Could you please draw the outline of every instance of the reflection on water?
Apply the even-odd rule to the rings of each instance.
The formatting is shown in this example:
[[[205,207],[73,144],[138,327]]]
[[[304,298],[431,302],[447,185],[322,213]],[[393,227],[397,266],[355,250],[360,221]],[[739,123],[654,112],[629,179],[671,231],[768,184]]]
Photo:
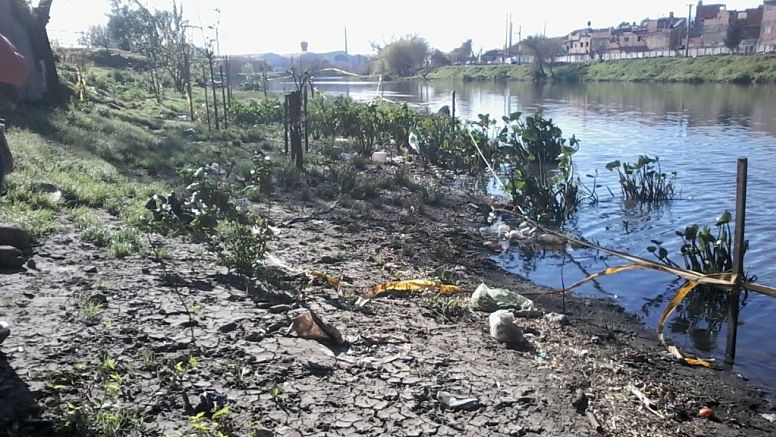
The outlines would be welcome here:
[[[451,91],[456,90],[458,115],[472,120],[481,112],[497,117],[514,111],[531,112],[540,109],[559,124],[567,136],[575,134],[582,144],[575,159],[579,174],[599,173],[598,182],[617,194],[612,197],[605,188],[599,189],[600,203],[582,208],[567,228],[599,244],[649,258],[646,248],[653,239],[662,240],[670,253],[677,253],[682,241],[673,234],[689,224],[709,224],[726,209],[735,210],[736,157],[747,155],[750,159],[747,220],[747,237],[751,243],[746,262],[750,274],[756,274],[762,283],[776,285],[776,266],[769,261],[776,246],[769,237],[775,230],[772,224],[776,187],[774,157],[776,153],[776,86],[605,83],[536,85],[531,83],[469,82],[385,82],[378,92],[377,83],[320,81],[316,85],[326,93],[346,95],[366,101],[379,94],[391,99],[419,104],[420,110],[434,111],[451,103]],[[546,286],[557,288],[579,281],[587,275],[624,262],[590,250],[576,248],[563,253],[521,247],[496,258],[497,263],[519,275]],[[726,307],[725,294],[703,291],[692,294],[669,321],[668,329],[679,346],[702,355],[721,356],[724,352]],[[628,310],[639,313],[647,324],[655,326],[664,307],[681,285],[673,277],[655,272],[636,271],[605,277],[580,289],[580,293],[613,297]],[[776,300],[752,294],[741,313],[737,366],[755,381],[769,384],[776,375],[776,340],[770,333]],[[664,171],[678,171],[677,186],[681,193],[679,198],[658,209],[623,204],[616,174],[605,170],[606,163],[615,160],[635,161],[640,154],[659,155]],[[491,182],[487,190],[497,193],[497,186]]]

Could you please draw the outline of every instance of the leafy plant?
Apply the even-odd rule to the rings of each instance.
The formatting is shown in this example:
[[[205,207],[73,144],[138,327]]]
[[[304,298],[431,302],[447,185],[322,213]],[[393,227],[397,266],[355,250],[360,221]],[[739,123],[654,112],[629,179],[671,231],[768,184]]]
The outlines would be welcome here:
[[[625,199],[646,203],[651,203],[669,200],[674,198],[674,184],[677,172],[663,173],[658,156],[653,158],[646,155],[641,155],[635,164],[617,161],[610,162],[605,167],[610,171],[617,169],[622,192]]]
[[[729,211],[725,211],[715,222],[716,233],[710,226],[705,226],[701,229],[696,223],[687,227],[682,231],[677,231],[676,235],[681,238],[682,242],[680,250],[686,269],[705,274],[712,274],[732,272],[733,268],[732,234],[730,226],[733,217]],[[669,257],[669,251],[662,246],[663,242],[658,240],[652,240],[653,246],[649,246],[647,250],[655,255],[659,260],[668,265],[676,267],[681,267]],[[745,242],[744,251],[748,250],[749,242]]]

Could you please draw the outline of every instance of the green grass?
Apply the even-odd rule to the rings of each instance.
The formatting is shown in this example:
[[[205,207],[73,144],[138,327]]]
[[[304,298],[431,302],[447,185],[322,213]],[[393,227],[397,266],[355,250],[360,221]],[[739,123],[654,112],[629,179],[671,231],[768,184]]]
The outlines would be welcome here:
[[[776,83],[776,56],[713,56],[693,58],[662,58],[627,60],[558,65],[553,67],[553,79],[559,81],[626,81],[675,82],[762,83]],[[495,80],[531,80],[528,65],[473,65],[471,66],[450,66],[436,69],[427,76],[432,79]]]

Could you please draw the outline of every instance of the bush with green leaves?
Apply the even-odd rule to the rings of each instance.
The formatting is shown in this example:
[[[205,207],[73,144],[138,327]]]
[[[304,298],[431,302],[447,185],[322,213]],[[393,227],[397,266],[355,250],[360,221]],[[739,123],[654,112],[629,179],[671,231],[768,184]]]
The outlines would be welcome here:
[[[268,98],[257,101],[252,99],[247,104],[236,100],[229,109],[233,124],[242,127],[251,127],[259,125],[265,125],[273,123],[282,123],[284,116],[283,106],[277,98]]]
[[[733,251],[732,244],[733,236],[730,225],[733,217],[729,211],[725,211],[721,216],[717,218],[714,226],[716,231],[709,226],[700,227],[696,224],[687,227],[682,231],[677,231],[676,234],[682,241],[680,252],[684,262],[684,267],[689,270],[708,275],[722,273],[728,273],[733,271]],[[653,246],[649,246],[647,250],[655,255],[661,262],[674,267],[681,267],[678,263],[672,260],[668,250],[663,246],[663,242],[658,240],[652,240]],[[748,250],[749,242],[745,241],[744,251]]]

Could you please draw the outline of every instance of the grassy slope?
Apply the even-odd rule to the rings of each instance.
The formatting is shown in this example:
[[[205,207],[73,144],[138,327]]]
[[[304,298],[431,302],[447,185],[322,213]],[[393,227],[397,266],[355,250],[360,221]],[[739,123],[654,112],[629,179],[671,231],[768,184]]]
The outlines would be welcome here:
[[[5,194],[0,200],[0,221],[18,222],[37,238],[55,232],[62,222],[62,217],[71,217],[80,228],[89,228],[96,220],[87,216],[87,207],[96,217],[106,213],[119,219],[124,228],[111,233],[105,225],[99,229],[89,229],[103,245],[113,250],[122,245],[126,232],[132,232],[146,221],[149,213],[143,206],[153,194],[170,192],[170,181],[182,166],[213,162],[225,156],[237,161],[249,161],[252,149],[242,143],[262,141],[265,131],[232,128],[227,131],[210,132],[200,124],[180,120],[179,116],[187,114],[186,100],[178,96],[168,96],[161,105],[155,101],[146,85],[145,76],[130,69],[93,68],[86,73],[90,99],[84,103],[73,102],[53,109],[36,106],[18,105],[0,100],[0,111],[7,119],[8,126],[7,137],[16,161],[17,170],[6,179]],[[61,69],[65,83],[72,83],[73,70],[62,64]],[[198,133],[196,140],[186,138],[183,132],[192,128]],[[62,193],[60,202],[47,192],[52,187]],[[201,94],[194,98],[198,106],[205,99]]]
[[[718,56],[694,58],[664,58],[571,64],[554,67],[554,78],[558,80],[571,81],[644,81],[667,82],[721,82],[750,83],[776,83],[776,56]],[[430,73],[428,77],[434,79],[492,80],[530,80],[528,67],[523,65],[487,65],[483,66],[455,66],[439,68]]]

